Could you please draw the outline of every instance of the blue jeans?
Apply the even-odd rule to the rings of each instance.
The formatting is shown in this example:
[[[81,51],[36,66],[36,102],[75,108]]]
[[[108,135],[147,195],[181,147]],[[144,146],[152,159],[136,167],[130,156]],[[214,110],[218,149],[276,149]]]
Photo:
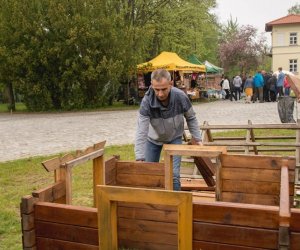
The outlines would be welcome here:
[[[146,144],[145,161],[148,162],[159,162],[161,152],[162,148],[162,145],[157,145],[147,140]],[[173,156],[173,189],[179,191],[181,190],[180,177],[180,170],[181,156]],[[167,143],[168,144],[182,144],[182,140],[183,139],[179,138]]]

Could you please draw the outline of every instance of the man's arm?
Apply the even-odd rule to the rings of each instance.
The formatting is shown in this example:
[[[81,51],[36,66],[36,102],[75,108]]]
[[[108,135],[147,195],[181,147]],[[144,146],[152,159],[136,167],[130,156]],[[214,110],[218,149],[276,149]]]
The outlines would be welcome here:
[[[147,140],[149,128],[150,120],[150,118],[151,117],[142,115],[139,113],[138,117],[138,121],[136,134],[135,143],[135,157],[137,161],[141,161],[145,160],[145,145]]]
[[[192,106],[191,106],[189,110],[186,112],[184,114],[187,124],[189,130],[192,136],[192,141],[195,143],[200,143],[201,141],[201,137],[199,124],[196,117],[195,113]]]

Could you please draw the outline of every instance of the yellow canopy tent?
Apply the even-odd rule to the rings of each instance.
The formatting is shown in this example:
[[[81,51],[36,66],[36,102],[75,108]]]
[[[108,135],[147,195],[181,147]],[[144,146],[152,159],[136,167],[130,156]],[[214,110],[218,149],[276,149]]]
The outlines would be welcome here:
[[[162,52],[162,53],[158,55],[158,56],[147,62],[137,65],[138,72],[142,72],[144,73],[153,71],[161,68],[172,71],[188,71],[205,72],[205,65],[199,65],[191,63],[188,62],[179,57],[176,53],[168,52]]]

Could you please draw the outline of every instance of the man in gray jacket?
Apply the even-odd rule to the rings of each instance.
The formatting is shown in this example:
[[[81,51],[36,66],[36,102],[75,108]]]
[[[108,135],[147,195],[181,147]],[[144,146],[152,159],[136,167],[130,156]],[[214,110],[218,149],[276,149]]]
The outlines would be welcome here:
[[[135,144],[135,156],[137,161],[159,162],[161,152],[163,144],[181,144],[184,130],[184,118],[185,118],[194,143],[200,144],[201,140],[199,125],[194,112],[191,102],[184,92],[172,86],[170,73],[167,70],[159,69],[151,73],[151,86],[145,95],[141,103],[138,118],[138,123]],[[180,168],[181,156],[173,156],[173,186],[174,190],[180,190]]]

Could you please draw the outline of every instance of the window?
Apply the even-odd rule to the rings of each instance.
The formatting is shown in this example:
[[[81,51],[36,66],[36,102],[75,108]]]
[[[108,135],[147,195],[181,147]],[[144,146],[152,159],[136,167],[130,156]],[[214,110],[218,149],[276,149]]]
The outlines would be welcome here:
[[[278,33],[277,36],[277,46],[284,46],[284,33]]]
[[[290,59],[289,62],[289,71],[292,72],[298,72],[297,67],[297,59]]]
[[[290,33],[290,45],[297,45],[297,33]]]

